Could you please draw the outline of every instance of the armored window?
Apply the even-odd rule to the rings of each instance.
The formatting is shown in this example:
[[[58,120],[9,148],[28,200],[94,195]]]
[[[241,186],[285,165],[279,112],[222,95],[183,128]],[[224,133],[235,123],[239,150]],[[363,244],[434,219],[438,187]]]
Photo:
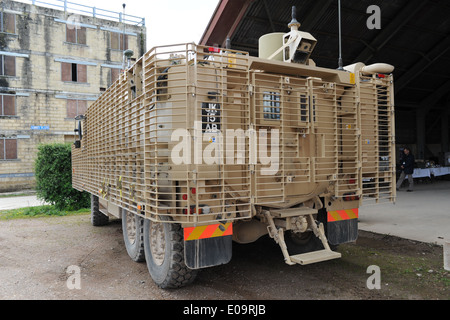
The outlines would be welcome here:
[[[86,29],[85,27],[81,27],[71,24],[67,24],[66,27],[66,41],[70,43],[82,44],[86,45]]]
[[[15,116],[16,114],[15,96],[13,95],[0,95],[0,116]]]
[[[280,120],[280,114],[281,98],[279,93],[275,92],[264,92],[263,97],[263,116],[265,120]]]
[[[110,47],[111,49],[120,50],[127,50],[128,48],[128,35],[124,35],[123,33],[114,32],[110,32]]]
[[[73,63],[68,63],[62,62],[61,65],[62,65],[61,70],[62,68],[62,81],[76,82],[83,83],[87,83],[87,66],[85,65]]]
[[[316,122],[316,96],[314,96],[311,100],[306,94],[301,94],[300,97],[300,121],[305,123],[310,121],[311,118],[313,122]],[[311,108],[310,105],[312,99],[312,104]]]
[[[9,56],[1,55],[0,58],[0,75],[5,76],[16,76],[15,56]]]
[[[17,139],[0,138],[0,161],[3,160],[16,160],[17,158]]]
[[[67,117],[73,119],[79,115],[84,115],[87,109],[87,101],[85,100],[67,100]]]
[[[0,32],[14,34],[16,33],[16,28],[15,24],[16,22],[16,15],[11,13],[1,12],[0,13]]]

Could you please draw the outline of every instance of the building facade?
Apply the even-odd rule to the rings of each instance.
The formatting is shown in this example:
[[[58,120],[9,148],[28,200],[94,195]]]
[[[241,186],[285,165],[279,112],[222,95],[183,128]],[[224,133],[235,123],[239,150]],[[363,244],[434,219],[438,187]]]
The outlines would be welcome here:
[[[114,14],[118,20],[100,18],[95,14],[99,9],[91,8],[93,14],[89,16],[70,12],[66,6],[60,10],[36,5],[39,1],[34,1],[30,4],[12,1],[1,1],[0,16],[0,192],[6,192],[34,188],[34,162],[39,144],[74,141],[75,116],[82,114],[118,77],[123,67],[123,52],[127,49],[133,50],[135,59],[146,53],[146,31],[144,18],[129,22],[121,13]]]

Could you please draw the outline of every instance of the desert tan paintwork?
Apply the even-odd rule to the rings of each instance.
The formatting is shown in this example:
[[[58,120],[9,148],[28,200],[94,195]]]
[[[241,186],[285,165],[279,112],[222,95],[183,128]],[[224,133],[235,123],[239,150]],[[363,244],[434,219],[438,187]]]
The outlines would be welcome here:
[[[325,235],[312,221],[319,209],[325,206],[328,211],[359,208],[363,199],[376,203],[395,200],[394,108],[392,75],[362,72],[364,65],[352,72],[327,69],[310,65],[294,64],[251,57],[244,52],[184,44],[154,48],[140,59],[88,109],[83,125],[84,133],[80,148],[73,148],[73,188],[98,195],[106,207],[120,207],[158,222],[162,216],[169,216],[172,223],[180,223],[185,227],[226,221],[235,223],[235,240],[248,243],[268,232],[273,237],[278,237],[272,225],[285,230],[303,231],[312,230],[319,238]],[[275,128],[279,133],[279,168],[274,175],[263,175],[261,170],[268,166],[252,161],[251,149],[234,150],[234,154],[241,152],[243,163],[185,164],[174,163],[171,153],[181,141],[172,138],[175,129],[185,129],[189,134],[189,145],[194,149],[196,142],[202,152],[214,146],[214,135],[207,141],[196,140],[197,121],[205,125],[205,107],[213,103],[220,111],[218,124],[222,133],[231,130],[266,132],[269,140]],[[347,195],[359,196],[360,200],[344,201]],[[247,146],[253,142],[248,134],[245,138]]]

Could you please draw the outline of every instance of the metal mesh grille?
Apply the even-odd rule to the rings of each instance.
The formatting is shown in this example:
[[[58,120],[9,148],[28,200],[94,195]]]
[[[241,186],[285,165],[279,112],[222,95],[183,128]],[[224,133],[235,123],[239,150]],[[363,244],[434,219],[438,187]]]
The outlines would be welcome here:
[[[164,216],[170,216],[172,222],[201,223],[251,218],[255,213],[255,206],[286,208],[300,204],[322,194],[331,194],[332,198],[357,200],[362,196],[371,202],[394,201],[395,196],[394,121],[391,78],[364,77],[356,75],[356,85],[309,77],[308,72],[295,76],[251,69],[248,55],[243,52],[197,46],[193,43],[155,48],[146,54],[102,95],[87,111],[81,148],[73,150],[73,186],[104,198],[116,205],[158,221]]]

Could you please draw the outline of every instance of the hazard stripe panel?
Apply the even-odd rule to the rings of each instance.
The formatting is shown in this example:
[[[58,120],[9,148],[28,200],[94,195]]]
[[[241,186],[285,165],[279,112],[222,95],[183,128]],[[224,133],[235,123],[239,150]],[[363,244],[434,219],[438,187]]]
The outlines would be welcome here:
[[[184,241],[188,241],[220,237],[232,235],[233,233],[232,223],[228,223],[226,224],[218,224],[203,226],[196,227],[184,228]]]
[[[359,216],[359,209],[354,209],[344,210],[332,211],[328,212],[328,222],[333,222],[346,220],[357,219]]]

